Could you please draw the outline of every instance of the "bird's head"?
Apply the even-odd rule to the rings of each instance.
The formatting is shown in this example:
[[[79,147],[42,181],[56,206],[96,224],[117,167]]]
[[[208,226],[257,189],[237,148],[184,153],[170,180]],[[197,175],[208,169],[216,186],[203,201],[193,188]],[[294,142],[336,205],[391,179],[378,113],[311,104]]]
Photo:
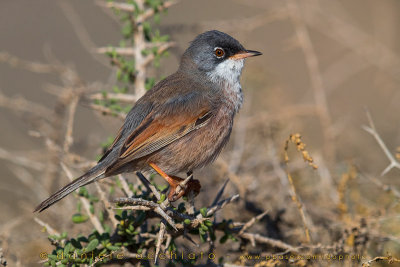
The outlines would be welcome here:
[[[194,67],[202,73],[203,73],[212,81],[216,82],[220,81],[235,82],[239,80],[244,63],[244,59],[250,57],[263,54],[257,51],[247,50],[235,39],[229,35],[220,31],[212,30],[203,33],[199,35],[192,41],[190,46],[185,52],[182,58],[181,66],[181,70],[185,68],[189,70]]]

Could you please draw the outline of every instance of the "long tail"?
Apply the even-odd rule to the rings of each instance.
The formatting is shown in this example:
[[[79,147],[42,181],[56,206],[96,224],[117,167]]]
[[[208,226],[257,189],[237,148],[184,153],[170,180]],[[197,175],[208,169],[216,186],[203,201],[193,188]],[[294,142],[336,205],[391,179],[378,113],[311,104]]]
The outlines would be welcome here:
[[[60,200],[66,196],[80,187],[95,181],[96,180],[105,177],[104,172],[104,170],[100,169],[98,165],[97,165],[85,174],[78,178],[74,180],[59,190],[37,206],[34,212],[40,212],[44,210]]]

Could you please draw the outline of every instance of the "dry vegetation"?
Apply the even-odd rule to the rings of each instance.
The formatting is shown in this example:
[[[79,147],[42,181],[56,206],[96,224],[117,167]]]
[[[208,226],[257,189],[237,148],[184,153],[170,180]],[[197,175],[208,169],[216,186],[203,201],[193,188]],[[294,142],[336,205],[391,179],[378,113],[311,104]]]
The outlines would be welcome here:
[[[296,266],[376,266],[380,264],[400,264],[399,182],[394,179],[383,179],[391,173],[393,178],[398,178],[400,167],[400,148],[388,147],[369,111],[365,112],[365,123],[360,122],[359,135],[370,134],[366,150],[373,150],[373,159],[385,159],[389,163],[380,174],[378,170],[365,169],[355,160],[344,159],[338,136],[347,135],[342,121],[336,121],[330,109],[329,92],[370,64],[398,82],[400,67],[399,56],[352,23],[337,7],[330,13],[315,1],[302,2],[291,0],[263,4],[247,0],[246,5],[259,8],[259,15],[241,19],[202,23],[193,26],[197,33],[212,27],[231,33],[252,31],[260,27],[281,21],[287,21],[294,31],[287,47],[301,51],[310,82],[306,104],[287,105],[273,111],[246,107],[236,122],[237,127],[227,150],[209,169],[195,174],[202,182],[204,188],[197,198],[190,197],[177,203],[170,203],[165,198],[165,185],[156,177],[149,177],[140,173],[103,180],[80,190],[43,214],[32,214],[33,207],[60,186],[83,172],[95,163],[94,158],[79,155],[74,136],[78,107],[83,106],[98,115],[99,120],[122,120],[131,106],[159,77],[153,78],[160,57],[175,44],[159,34],[153,23],[143,24],[159,16],[164,9],[174,8],[175,1],[164,2],[136,0],[136,6],[126,2],[112,2],[94,1],[103,8],[116,11],[111,16],[121,18],[125,44],[119,47],[95,47],[72,5],[66,1],[58,3],[83,44],[102,65],[109,59],[113,67],[112,72],[117,81],[110,84],[85,81],[77,70],[57,59],[50,51],[46,50],[47,63],[35,62],[16,57],[5,51],[0,52],[0,62],[14,68],[23,69],[36,74],[52,74],[58,77],[57,85],[45,85],[45,91],[56,99],[50,106],[29,101],[25,96],[0,94],[0,108],[16,114],[29,124],[28,135],[41,141],[42,150],[14,151],[0,147],[0,158],[12,164],[10,169],[18,180],[29,188],[35,202],[24,203],[24,211],[1,226],[0,247],[0,264],[18,266],[35,263],[58,262],[59,266],[66,263],[53,259],[40,259],[38,252],[79,251],[77,243],[97,256],[84,264],[91,266],[105,262],[97,255],[103,254],[113,258],[109,263],[153,266],[155,256],[169,251],[184,252],[186,259],[173,261],[178,265],[214,266],[276,266],[288,264]],[[348,49],[328,72],[321,69],[320,60],[310,30],[325,34]],[[49,245],[32,248],[35,257],[29,258],[17,236],[22,224],[29,220],[43,227],[32,227],[27,234],[31,239],[49,236]],[[187,257],[191,253],[215,256],[190,261]],[[322,146],[311,147],[310,142],[318,134]],[[303,121],[303,127],[290,127],[290,121]],[[365,59],[364,64],[348,64],[358,57]],[[91,147],[107,147],[110,141]],[[158,258],[161,266],[168,264],[167,260]],[[302,137],[293,130],[303,129]],[[114,258],[122,253],[122,259]]]

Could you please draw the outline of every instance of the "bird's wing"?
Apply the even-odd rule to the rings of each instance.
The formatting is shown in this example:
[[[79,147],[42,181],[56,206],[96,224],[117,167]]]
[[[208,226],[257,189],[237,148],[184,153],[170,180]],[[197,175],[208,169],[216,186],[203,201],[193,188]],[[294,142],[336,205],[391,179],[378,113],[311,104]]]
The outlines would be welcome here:
[[[129,160],[137,159],[150,154],[184,136],[192,131],[202,127],[207,123],[210,117],[210,113],[208,109],[201,109],[197,114],[188,116],[184,114],[174,114],[174,116],[168,116],[168,118],[160,117],[154,119],[150,117],[127,138],[120,152],[120,158],[122,159],[129,158]]]
[[[138,100],[127,115],[123,126],[119,130],[113,142],[105,152],[99,161],[99,163],[103,162],[112,151],[119,148],[122,141],[123,143],[124,138],[136,129],[147,117],[153,108],[153,103],[144,97],[142,99]]]
[[[150,112],[140,125],[133,130],[125,139],[123,144],[120,150],[118,159],[107,169],[106,173],[112,173],[126,163],[148,155],[164,147],[181,138],[191,132],[202,127],[208,123],[212,115],[210,106],[208,102],[197,99],[197,96],[180,97],[156,108]]]

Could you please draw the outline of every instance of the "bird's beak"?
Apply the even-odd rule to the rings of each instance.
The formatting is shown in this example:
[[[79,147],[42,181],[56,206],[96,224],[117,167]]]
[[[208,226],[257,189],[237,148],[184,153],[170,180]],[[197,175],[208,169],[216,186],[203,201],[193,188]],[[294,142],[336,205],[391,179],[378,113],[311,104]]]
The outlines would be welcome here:
[[[242,59],[250,57],[262,55],[262,53],[257,51],[249,50],[243,50],[245,51],[241,51],[230,57],[232,59],[239,60],[237,59]]]

